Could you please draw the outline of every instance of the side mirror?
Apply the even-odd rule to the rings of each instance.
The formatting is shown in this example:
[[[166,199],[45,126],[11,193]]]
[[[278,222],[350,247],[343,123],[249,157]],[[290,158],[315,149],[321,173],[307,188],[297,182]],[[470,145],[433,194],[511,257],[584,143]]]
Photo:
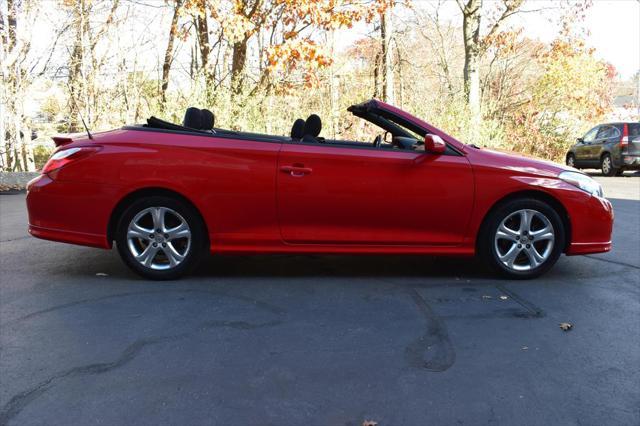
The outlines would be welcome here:
[[[443,154],[446,150],[446,144],[443,139],[439,136],[434,134],[427,134],[425,137],[425,151],[430,153],[437,154]]]
[[[582,137],[578,137],[577,139],[577,143],[579,144],[583,144],[584,143],[584,139]]]

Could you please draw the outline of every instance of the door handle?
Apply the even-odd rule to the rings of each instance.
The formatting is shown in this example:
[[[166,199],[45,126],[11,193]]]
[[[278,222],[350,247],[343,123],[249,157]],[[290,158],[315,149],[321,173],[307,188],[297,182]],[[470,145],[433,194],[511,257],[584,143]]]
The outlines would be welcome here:
[[[302,165],[292,165],[290,166],[281,166],[280,169],[282,172],[287,173],[294,177],[301,177],[312,172],[312,168],[305,167]]]

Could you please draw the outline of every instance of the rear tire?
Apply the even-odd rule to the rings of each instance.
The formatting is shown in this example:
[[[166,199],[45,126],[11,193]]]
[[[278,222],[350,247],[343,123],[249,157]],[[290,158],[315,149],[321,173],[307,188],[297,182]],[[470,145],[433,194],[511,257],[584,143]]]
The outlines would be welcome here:
[[[603,175],[609,177],[614,176],[618,173],[618,169],[613,166],[613,163],[610,154],[604,154],[601,159],[600,167]]]
[[[566,160],[566,165],[570,167],[576,168],[575,163],[575,158],[574,154],[571,153],[567,155]]]
[[[201,259],[205,249],[206,241],[205,235],[206,229],[198,212],[185,202],[165,196],[151,196],[136,200],[124,210],[117,224],[115,239],[118,251],[125,264],[142,277],[155,280],[171,280],[182,276],[195,268]]]
[[[478,238],[478,251],[485,264],[489,266],[492,270],[506,277],[514,279],[528,279],[537,277],[548,271],[557,261],[563,251],[565,244],[565,231],[563,222],[556,210],[546,203],[537,199],[527,198],[519,198],[504,203],[490,212],[484,223]]]

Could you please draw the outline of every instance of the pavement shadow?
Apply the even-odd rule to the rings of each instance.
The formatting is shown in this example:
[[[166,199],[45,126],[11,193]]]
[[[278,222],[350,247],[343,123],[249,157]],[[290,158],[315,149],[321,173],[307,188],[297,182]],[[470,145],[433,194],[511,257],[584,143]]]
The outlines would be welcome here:
[[[485,278],[492,276],[476,258],[450,258],[423,256],[381,255],[260,255],[248,256],[223,256],[217,255],[206,258],[194,274],[196,276],[272,277],[316,277],[321,276],[342,277],[448,277]]]

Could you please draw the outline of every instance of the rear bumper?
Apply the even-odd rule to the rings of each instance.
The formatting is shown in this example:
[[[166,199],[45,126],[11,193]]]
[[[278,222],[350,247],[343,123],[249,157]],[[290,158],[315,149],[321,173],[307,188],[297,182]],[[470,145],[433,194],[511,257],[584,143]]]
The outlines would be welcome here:
[[[110,248],[111,245],[107,238],[106,232],[113,201],[118,198],[105,196],[114,189],[100,187],[100,191],[96,191],[96,184],[54,181],[47,175],[43,174],[30,181],[27,185],[27,195],[26,200],[29,219],[29,233],[35,237],[55,241],[101,248]]]
[[[620,166],[623,168],[627,170],[636,170],[640,169],[640,156],[638,155],[622,155],[621,157],[621,161]]]
[[[27,231],[33,236],[42,239],[79,245],[101,248],[108,248],[111,246],[106,244],[104,235],[83,233],[65,230],[51,229],[35,226],[30,224]]]

